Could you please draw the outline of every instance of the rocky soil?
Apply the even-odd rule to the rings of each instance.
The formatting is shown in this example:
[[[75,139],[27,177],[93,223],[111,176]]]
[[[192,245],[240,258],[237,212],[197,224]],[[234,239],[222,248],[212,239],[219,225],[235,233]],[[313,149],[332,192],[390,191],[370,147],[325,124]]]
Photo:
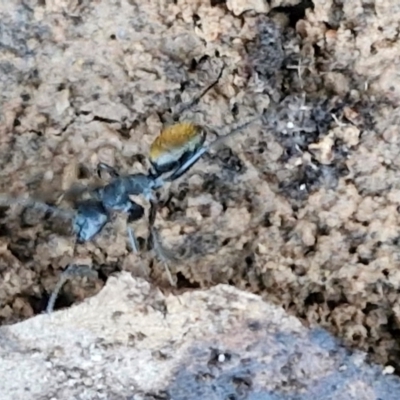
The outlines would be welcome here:
[[[177,287],[170,289],[164,267],[144,245],[148,232],[145,218],[134,226],[142,249],[140,257],[130,252],[124,217],[114,222],[93,242],[76,247],[64,221],[49,220],[37,210],[3,204],[0,215],[0,318],[3,324],[15,322],[42,312],[62,270],[71,262],[86,264],[98,272],[98,279],[78,278],[65,285],[56,307],[65,307],[97,293],[113,272],[124,270],[139,277],[144,266],[152,283],[175,293],[224,283],[261,296],[301,319],[307,325],[323,327],[352,347],[366,351],[371,360],[392,366],[400,373],[399,230],[400,193],[399,78],[400,47],[399,36],[400,5],[393,1],[269,1],[137,1],[18,0],[1,3],[0,50],[0,192],[56,203],[61,193],[77,181],[85,185],[92,182],[96,164],[102,160],[125,172],[147,171],[147,149],[177,105],[193,98],[226,66],[219,84],[196,105],[179,116],[228,132],[231,125],[263,113],[263,119],[249,127],[217,151],[205,157],[188,174],[160,193],[160,209],[155,222],[163,244],[177,259],[169,265]]]
[[[102,291],[83,304],[48,315],[40,315],[23,322],[0,328],[0,395],[3,400],[73,399],[86,400],[245,400],[379,400],[397,400],[400,389],[400,378],[390,374],[389,368],[368,365],[362,352],[349,353],[331,336],[321,329],[306,329],[298,319],[285,313],[281,308],[262,301],[259,297],[226,285],[219,285],[207,290],[188,291],[179,296],[165,296],[147,282],[124,271],[117,277],[111,277]]]

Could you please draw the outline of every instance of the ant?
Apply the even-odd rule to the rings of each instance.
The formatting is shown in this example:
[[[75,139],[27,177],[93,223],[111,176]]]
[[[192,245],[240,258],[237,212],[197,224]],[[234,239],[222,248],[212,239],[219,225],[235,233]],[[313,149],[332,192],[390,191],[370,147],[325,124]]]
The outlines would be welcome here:
[[[129,197],[135,195],[143,195],[147,201],[150,201],[149,228],[153,246],[160,259],[164,262],[169,279],[173,286],[172,278],[166,263],[167,258],[162,250],[157,233],[153,227],[157,211],[157,207],[154,192],[165,184],[177,180],[196,164],[205,153],[236,133],[242,130],[260,118],[259,116],[233,127],[228,134],[221,136],[210,127],[205,127],[189,122],[177,122],[164,128],[151,145],[149,155],[150,168],[147,174],[139,173],[121,175],[111,166],[105,163],[99,163],[97,167],[97,175],[101,178],[103,172],[107,172],[111,178],[110,182],[97,188],[85,188],[83,192],[88,192],[90,198],[74,202],[75,212],[67,212],[46,204],[38,204],[46,212],[63,214],[72,219],[72,230],[77,243],[82,243],[93,240],[102,230],[116,212],[125,212],[128,216],[128,223],[140,220],[145,214],[144,208]],[[65,270],[48,303],[47,312],[51,312],[54,307],[56,297],[62,285],[70,275],[76,275],[79,269],[76,265],[73,269],[69,267]],[[190,108],[218,83],[224,70],[224,65],[217,78],[189,103],[182,104],[174,115],[173,120],[186,109]],[[128,236],[133,252],[139,251],[134,233],[128,224]],[[209,144],[205,144],[207,129],[215,134],[218,138]],[[26,199],[20,203],[27,205],[36,205],[40,202],[31,199]]]

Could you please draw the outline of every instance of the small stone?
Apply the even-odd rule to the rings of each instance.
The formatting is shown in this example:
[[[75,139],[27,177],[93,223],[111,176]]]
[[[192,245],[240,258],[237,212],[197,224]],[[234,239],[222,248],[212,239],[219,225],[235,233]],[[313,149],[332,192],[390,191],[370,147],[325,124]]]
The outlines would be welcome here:
[[[393,366],[389,365],[385,367],[382,372],[383,375],[390,375],[394,373],[395,372],[395,368]]]
[[[240,15],[247,11],[254,11],[258,13],[268,13],[270,8],[266,1],[262,0],[228,0],[226,4],[229,11],[230,11],[236,16]]]

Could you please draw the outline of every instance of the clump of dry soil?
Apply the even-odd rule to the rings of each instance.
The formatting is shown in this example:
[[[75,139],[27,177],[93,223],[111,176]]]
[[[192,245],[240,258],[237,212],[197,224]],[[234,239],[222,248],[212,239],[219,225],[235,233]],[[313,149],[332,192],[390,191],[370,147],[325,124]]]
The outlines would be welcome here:
[[[306,329],[297,318],[290,316],[280,307],[267,303],[257,296],[226,285],[186,292],[178,296],[164,295],[148,282],[124,272],[109,279],[101,292],[79,305],[48,315],[40,315],[25,321],[0,328],[0,395],[3,400],[31,399],[128,400],[186,400],[197,399],[250,400],[327,399],[350,400],[397,400],[400,387],[400,378],[390,375],[390,368],[367,364],[364,352],[350,352],[323,329]]]
[[[254,124],[220,150],[204,158],[191,172],[160,195],[161,207],[156,222],[164,245],[182,258],[170,267],[180,289],[210,286],[226,282],[272,300],[310,324],[318,324],[342,338],[348,344],[368,351],[373,360],[400,368],[399,327],[399,238],[400,182],[398,178],[400,143],[398,132],[400,84],[397,71],[400,54],[398,31],[400,7],[393,2],[338,2],[322,0],[308,1],[274,1],[272,7],[255,0],[247,11],[241,1],[184,1],[146,2],[34,1],[13,1],[1,5],[0,56],[1,119],[0,132],[0,190],[4,193],[39,196],[53,202],[75,179],[88,183],[98,161],[108,162],[123,171],[145,171],[148,147],[162,126],[165,114],[178,103],[190,99],[216,77],[223,62],[226,66],[221,82],[194,107],[180,117],[221,128],[264,112],[262,121]],[[65,286],[58,306],[67,305],[97,292],[112,271],[126,270],[138,275],[142,272],[139,258],[130,253],[123,221],[114,224],[92,243],[74,248],[73,240],[35,211],[2,207],[0,230],[0,319],[7,324],[42,311],[62,269],[74,259],[92,266],[99,272],[99,280],[77,281]],[[166,285],[164,269],[143,246],[142,261],[149,270],[151,280]],[[148,231],[144,220],[134,227],[142,245]]]

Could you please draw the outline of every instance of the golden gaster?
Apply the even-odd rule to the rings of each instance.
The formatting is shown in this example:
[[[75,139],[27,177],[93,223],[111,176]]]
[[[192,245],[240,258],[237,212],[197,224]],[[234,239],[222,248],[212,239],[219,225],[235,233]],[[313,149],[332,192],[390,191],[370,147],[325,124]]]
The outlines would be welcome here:
[[[161,132],[151,145],[149,157],[152,164],[158,171],[163,172],[176,168],[176,166],[202,146],[205,140],[205,131],[199,126],[189,122],[181,122],[165,128]]]

